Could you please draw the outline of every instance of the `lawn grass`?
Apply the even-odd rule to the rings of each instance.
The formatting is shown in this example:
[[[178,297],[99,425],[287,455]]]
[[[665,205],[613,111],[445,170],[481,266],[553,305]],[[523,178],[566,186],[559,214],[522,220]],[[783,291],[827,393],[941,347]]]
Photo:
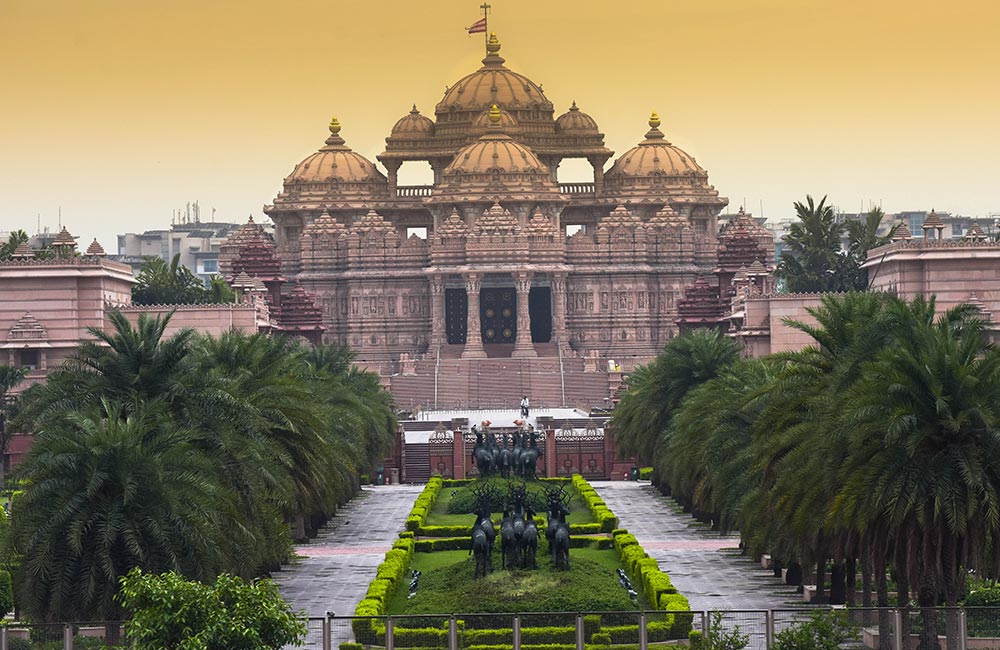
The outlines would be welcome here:
[[[448,507],[453,495],[481,482],[477,481],[465,487],[443,487],[425,521],[425,525],[433,526],[454,525],[468,526],[475,524],[475,516],[471,514],[456,514],[448,512]],[[572,496],[569,506],[570,513],[567,517],[567,522],[572,524],[587,523],[594,523],[594,519],[583,500],[570,483],[565,483],[566,491]],[[506,493],[507,480],[499,477],[493,477],[485,481],[494,485]],[[548,487],[548,485],[538,481],[527,481],[529,489]],[[538,513],[540,517],[545,513]],[[493,515],[502,514],[498,512]]]
[[[537,556],[538,569],[509,571],[500,568],[500,551],[496,548],[493,559],[494,571],[485,578],[473,579],[474,561],[467,551],[440,551],[414,554],[410,567],[421,572],[417,595],[409,600],[405,583],[389,604],[388,613],[392,615],[443,614],[466,612],[485,612],[508,613],[538,611],[627,611],[650,607],[640,598],[634,603],[619,584],[616,572],[620,565],[615,550],[572,549],[570,553],[571,571],[555,570],[546,551],[544,540]]]

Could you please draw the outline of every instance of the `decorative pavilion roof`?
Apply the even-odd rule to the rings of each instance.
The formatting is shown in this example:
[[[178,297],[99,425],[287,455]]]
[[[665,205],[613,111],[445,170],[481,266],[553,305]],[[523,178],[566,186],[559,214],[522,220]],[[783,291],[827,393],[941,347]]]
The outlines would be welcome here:
[[[75,247],[76,245],[75,237],[70,234],[64,225],[61,230],[53,241],[52,244],[53,247],[63,247],[61,246]]]
[[[943,229],[945,225],[940,216],[932,209],[930,213],[926,217],[921,227],[925,230],[933,228],[939,229]]]
[[[27,241],[22,241],[12,253],[11,257],[17,259],[26,259],[35,257],[35,252],[30,246]]]
[[[726,313],[726,306],[720,299],[717,287],[713,287],[700,275],[693,286],[685,290],[684,295],[678,302],[678,325],[715,327]]]
[[[437,234],[443,237],[465,237],[468,233],[468,229],[464,220],[456,208],[453,208],[451,214],[442,222],[437,231]]]
[[[8,341],[43,341],[48,339],[47,330],[34,316],[31,312],[26,312],[10,327]]]
[[[557,230],[550,219],[545,215],[540,210],[536,209],[525,229],[525,234],[529,236],[554,236],[558,234]]]
[[[331,215],[327,209],[324,209],[320,216],[303,229],[303,235],[313,237],[321,237],[325,235],[335,238],[345,233],[347,229]]]
[[[967,231],[963,237],[963,239],[975,241],[985,241],[987,238],[986,234],[982,231],[978,224],[974,223]]]
[[[96,238],[95,238],[88,247],[85,253],[86,256],[97,257],[105,256],[106,254],[103,248]]]
[[[474,226],[474,232],[477,234],[505,234],[516,235],[520,230],[520,226],[516,217],[508,210],[504,208],[496,201],[490,209],[484,210],[481,216],[476,222]]]
[[[647,221],[647,228],[670,228],[675,229],[690,228],[690,224],[686,218],[679,214],[668,205],[664,205],[656,214]]]
[[[600,220],[598,227],[616,228],[623,227],[634,228],[641,224],[641,219],[630,211],[623,205],[620,204],[606,216]]]
[[[904,221],[900,221],[895,227],[891,237],[892,241],[899,241],[912,239],[912,234],[908,227],[907,223]]]
[[[253,238],[240,245],[239,250],[231,265],[231,275],[236,278],[241,271],[252,277],[258,277],[265,281],[285,281],[280,271],[280,263],[275,256],[275,245],[258,232]]]
[[[378,213],[374,210],[369,210],[362,218],[352,225],[350,231],[353,233],[370,235],[371,234],[387,234],[394,230],[393,224],[387,221]]]
[[[286,295],[282,296],[280,309],[276,317],[278,330],[290,333],[302,333],[321,332],[327,329],[323,324],[323,318],[321,310],[315,306],[313,295],[306,292],[300,284],[296,283],[290,292]]]

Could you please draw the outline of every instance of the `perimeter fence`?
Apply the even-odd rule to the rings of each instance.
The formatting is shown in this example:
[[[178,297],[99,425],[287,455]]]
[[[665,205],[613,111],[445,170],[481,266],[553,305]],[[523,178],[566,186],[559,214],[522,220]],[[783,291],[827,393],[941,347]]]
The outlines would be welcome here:
[[[879,609],[875,608],[798,608],[765,610],[609,612],[496,614],[478,613],[427,616],[329,617],[304,619],[307,632],[300,647],[316,650],[657,650],[686,646],[695,649],[710,637],[738,636],[748,650],[770,650],[783,633],[809,622],[818,613],[833,612],[842,636],[841,649],[902,650],[926,649],[957,650],[1000,649],[1000,608]],[[0,624],[0,650],[109,650],[131,648],[124,624],[115,622],[30,625],[8,620]]]

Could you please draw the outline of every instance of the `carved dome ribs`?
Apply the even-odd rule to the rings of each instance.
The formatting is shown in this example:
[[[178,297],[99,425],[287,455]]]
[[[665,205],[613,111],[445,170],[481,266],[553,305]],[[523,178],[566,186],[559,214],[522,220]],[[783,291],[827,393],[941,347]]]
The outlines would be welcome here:
[[[302,199],[302,195],[344,200],[361,199],[387,195],[388,189],[386,177],[365,157],[351,150],[339,134],[341,127],[335,116],[329,126],[330,136],[322,148],[299,163],[284,181],[284,196],[280,196],[275,204]]]

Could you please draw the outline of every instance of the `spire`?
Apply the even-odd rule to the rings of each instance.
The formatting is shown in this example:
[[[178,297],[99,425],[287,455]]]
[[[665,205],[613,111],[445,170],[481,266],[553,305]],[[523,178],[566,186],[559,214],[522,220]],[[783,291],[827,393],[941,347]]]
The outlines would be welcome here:
[[[653,111],[650,116],[648,123],[650,130],[645,135],[646,140],[664,140],[664,134],[659,129],[661,122],[657,112]]]
[[[327,138],[325,142],[329,149],[330,148],[346,149],[345,144],[345,140],[339,136],[341,125],[337,117],[333,116],[328,127],[331,134],[329,138]]]
[[[486,55],[482,62],[486,67],[500,67],[506,61],[498,54],[501,48],[501,44],[495,32],[491,32],[486,42]]]
[[[96,238],[95,238],[89,246],[85,252],[85,256],[92,257],[101,257],[106,255],[105,251]]]

